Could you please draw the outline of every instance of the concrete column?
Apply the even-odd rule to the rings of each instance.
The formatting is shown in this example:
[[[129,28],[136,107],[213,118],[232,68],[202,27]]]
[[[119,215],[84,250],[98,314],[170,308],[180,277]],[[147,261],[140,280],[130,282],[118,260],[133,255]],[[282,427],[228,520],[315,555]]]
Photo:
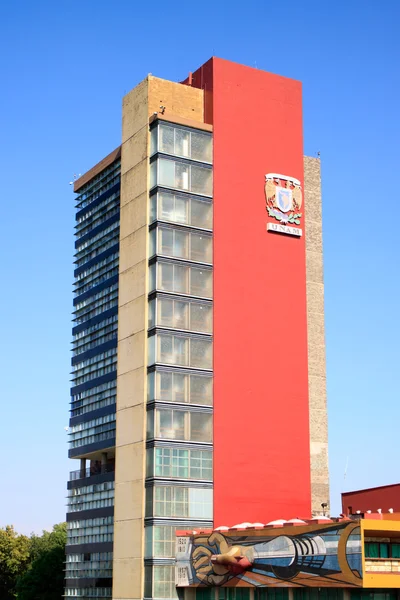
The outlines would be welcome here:
[[[148,214],[149,192],[149,118],[159,111],[160,104],[165,107],[165,117],[190,119],[203,122],[203,91],[150,76],[123,98],[121,168],[121,200],[119,278],[118,336],[115,497],[113,575],[113,600],[139,600],[143,598],[144,580],[144,524],[145,502],[146,435],[147,357],[148,289]]]
[[[319,158],[304,157],[305,232],[306,236],[306,278],[307,300],[308,344],[309,411],[312,508],[313,516],[321,514],[323,502],[328,504],[325,513],[329,516],[329,488],[326,383],[324,314],[323,246],[322,241],[322,213],[320,163]]]
[[[86,477],[86,460],[85,458],[81,458],[80,461],[80,478],[82,478]]]

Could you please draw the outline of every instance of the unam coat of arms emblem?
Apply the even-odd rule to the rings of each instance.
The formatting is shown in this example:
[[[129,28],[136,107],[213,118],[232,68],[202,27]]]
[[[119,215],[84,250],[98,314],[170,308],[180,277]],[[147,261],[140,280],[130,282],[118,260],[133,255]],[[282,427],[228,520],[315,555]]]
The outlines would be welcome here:
[[[300,211],[302,204],[302,193],[300,181],[291,177],[274,173],[265,174],[266,209],[270,217],[275,219],[283,224],[300,225],[302,214]]]

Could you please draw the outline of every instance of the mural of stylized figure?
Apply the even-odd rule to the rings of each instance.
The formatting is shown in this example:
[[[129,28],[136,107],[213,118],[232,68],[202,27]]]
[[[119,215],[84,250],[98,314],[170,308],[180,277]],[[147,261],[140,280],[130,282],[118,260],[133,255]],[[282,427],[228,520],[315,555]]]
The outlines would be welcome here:
[[[197,539],[192,551],[192,564],[194,581],[210,585],[222,585],[234,577],[247,580],[246,574],[253,573],[288,581],[294,579],[300,574],[307,574],[322,577],[337,576],[343,570],[338,557],[341,528],[334,527],[328,530],[303,535],[282,535],[254,538],[243,536],[226,538],[218,532],[214,532],[207,538]],[[361,543],[359,528],[351,528],[350,535],[343,538],[344,559],[350,578],[359,578],[361,570]]]

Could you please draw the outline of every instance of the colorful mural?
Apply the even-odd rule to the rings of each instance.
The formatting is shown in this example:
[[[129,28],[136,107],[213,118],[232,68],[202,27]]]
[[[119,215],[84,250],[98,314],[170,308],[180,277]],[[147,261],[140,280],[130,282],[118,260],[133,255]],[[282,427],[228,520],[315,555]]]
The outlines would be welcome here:
[[[359,524],[355,522],[342,521],[323,524],[301,524],[279,527],[269,527],[244,531],[231,530],[222,532],[218,531],[182,536],[177,537],[176,582],[178,587],[198,586],[253,587],[287,587],[308,586],[339,587],[362,586],[361,561],[361,534]]]

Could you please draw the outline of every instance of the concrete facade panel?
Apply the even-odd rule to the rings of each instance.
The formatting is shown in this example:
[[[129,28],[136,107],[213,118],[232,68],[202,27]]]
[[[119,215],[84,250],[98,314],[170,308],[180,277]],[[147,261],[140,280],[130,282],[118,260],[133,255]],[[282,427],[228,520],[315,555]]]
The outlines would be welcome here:
[[[120,273],[122,273],[133,266],[145,260],[147,256],[147,227],[142,227],[124,238],[120,248]]]
[[[321,397],[326,397],[326,379],[318,375],[309,375],[309,395],[310,411],[316,411],[321,410]]]
[[[136,442],[146,439],[145,438],[143,427],[144,415],[144,403],[118,411],[119,425],[116,436],[116,442],[118,447]]]
[[[308,301],[307,306],[307,311],[309,315],[320,315],[321,324],[322,324],[324,328],[324,283],[318,283],[307,280]],[[309,319],[309,323],[311,323],[313,319]]]
[[[323,264],[320,253],[311,251],[308,251],[306,255],[306,261],[307,275],[310,282],[317,283],[323,283]]]
[[[143,81],[136,86],[131,92],[124,96],[122,104],[122,142],[123,144],[143,127],[147,120],[148,116],[148,78],[146,77]]]
[[[143,324],[145,316],[146,306],[146,297],[141,296],[119,307],[119,325],[121,333],[120,340],[124,339],[137,333],[143,329]]]
[[[134,370],[130,370],[125,373],[118,376],[118,391],[120,392],[119,397],[118,410],[122,410],[131,406],[135,406],[143,403],[143,398],[144,394],[146,369],[142,366]]]
[[[321,503],[329,503],[328,431],[326,393],[325,325],[324,320],[323,248],[322,233],[322,209],[320,171],[320,160],[316,158],[304,157],[304,192],[306,208],[305,230],[306,236],[306,275],[307,297],[308,353],[309,396],[310,446],[311,489],[312,501],[312,515],[320,515],[322,510]]]
[[[124,156],[121,172],[122,176],[130,170],[138,165],[147,158],[147,149],[148,125],[146,122],[141,129],[140,129],[123,144],[123,152]],[[123,198],[125,204],[130,199],[129,194],[130,189],[127,189],[128,195]]]
[[[143,480],[141,478],[134,481],[129,481],[116,485],[116,491],[119,495],[120,501],[115,513],[115,524],[120,523],[120,528],[122,528],[130,523],[134,531],[139,531],[141,536],[144,535],[144,524],[142,512],[143,511],[144,493]],[[124,557],[124,548],[120,548],[119,545],[114,546],[114,552]],[[135,538],[129,542],[129,548],[135,544]],[[142,531],[139,530],[139,520],[142,525]],[[136,547],[140,547],[136,539]],[[126,536],[122,539],[126,542]],[[134,527],[133,522],[137,522]]]
[[[143,569],[143,560],[140,558],[129,557],[125,558],[114,559],[113,574],[113,598],[121,600],[140,600],[144,597],[142,593],[144,576]]]
[[[316,376],[325,377],[321,373],[325,373],[326,369],[325,346],[312,345],[310,342],[308,358],[309,362],[309,372],[310,376]],[[324,412],[326,412],[322,406],[319,408]],[[312,317],[316,316],[313,313]]]
[[[134,335],[121,340],[118,345],[118,376],[145,366],[145,353],[144,348],[146,336],[145,331],[141,331]],[[117,399],[117,410],[119,410],[118,401]]]
[[[148,116],[160,111],[161,106],[165,107],[163,114],[164,118],[171,118],[172,121],[174,115],[203,123],[204,109],[203,94],[202,90],[177,83],[149,76],[149,93]]]
[[[121,168],[121,189],[127,189],[127,197],[125,197],[125,193],[121,195],[121,207],[125,205],[129,201],[128,198],[136,198],[136,197],[146,193],[147,188],[148,166],[148,160],[145,159],[133,166],[130,166],[131,162],[129,160],[129,165],[126,165],[122,159]],[[123,153],[124,146],[122,150]]]
[[[145,445],[141,442],[132,443],[118,447],[118,461],[116,465],[116,473],[118,481],[127,482],[138,480],[142,478],[143,474],[143,469],[145,464],[146,452]]]
[[[145,259],[121,273],[119,279],[120,283],[119,288],[119,305],[120,307],[129,302],[143,295],[143,290],[146,283],[147,271],[148,267]]]
[[[121,207],[120,228],[120,238],[123,239],[131,234],[132,232],[137,230],[146,225],[147,221],[147,210],[148,206],[147,199],[147,194],[143,194],[139,196],[131,198],[125,205]],[[128,193],[129,192],[129,188],[127,184]],[[130,172],[126,174],[128,176]]]

